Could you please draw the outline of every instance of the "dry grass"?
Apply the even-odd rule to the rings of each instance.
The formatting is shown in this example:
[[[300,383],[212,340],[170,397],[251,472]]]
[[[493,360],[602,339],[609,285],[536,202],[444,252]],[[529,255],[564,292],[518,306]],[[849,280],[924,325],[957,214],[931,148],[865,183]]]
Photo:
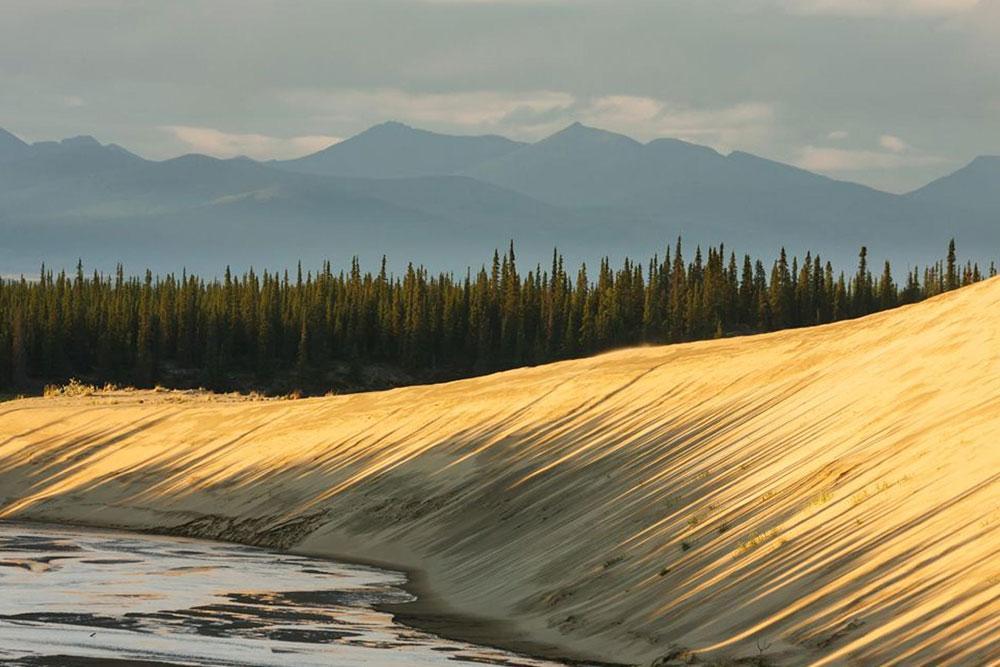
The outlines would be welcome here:
[[[116,392],[121,392],[123,389],[113,384],[108,383],[101,387],[84,383],[72,377],[65,385],[45,385],[42,395],[46,398],[85,397],[99,395],[104,395]],[[162,390],[158,386],[157,391]]]

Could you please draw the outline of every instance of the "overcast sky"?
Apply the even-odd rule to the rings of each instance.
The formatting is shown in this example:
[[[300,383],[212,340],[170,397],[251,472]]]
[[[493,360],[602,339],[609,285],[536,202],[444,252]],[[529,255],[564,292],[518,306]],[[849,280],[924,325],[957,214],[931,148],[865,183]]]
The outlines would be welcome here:
[[[980,155],[1000,152],[1000,0],[606,0],[203,0],[3,0],[0,10],[0,126],[30,141],[87,133],[157,159],[195,151],[221,156],[288,157],[308,153],[390,118],[432,130],[465,134],[496,133],[524,140],[538,139],[576,120],[645,140],[668,135],[726,150],[740,149],[893,191],[909,190]]]

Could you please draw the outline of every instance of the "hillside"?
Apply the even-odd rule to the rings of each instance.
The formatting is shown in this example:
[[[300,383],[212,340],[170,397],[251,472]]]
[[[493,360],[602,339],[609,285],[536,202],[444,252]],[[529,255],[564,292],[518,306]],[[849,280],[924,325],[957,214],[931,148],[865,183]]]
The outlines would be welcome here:
[[[265,544],[307,553],[380,560],[414,571],[424,601],[403,610],[445,631],[452,613],[503,620],[487,639],[637,663],[691,648],[702,658],[756,656],[762,647],[776,664],[984,664],[1000,659],[1000,447],[1000,279],[993,279],[913,306],[824,327],[682,345],[621,350],[600,356],[446,384],[296,401],[242,401],[224,397],[150,392],[23,400],[0,404],[0,516],[155,530]]]

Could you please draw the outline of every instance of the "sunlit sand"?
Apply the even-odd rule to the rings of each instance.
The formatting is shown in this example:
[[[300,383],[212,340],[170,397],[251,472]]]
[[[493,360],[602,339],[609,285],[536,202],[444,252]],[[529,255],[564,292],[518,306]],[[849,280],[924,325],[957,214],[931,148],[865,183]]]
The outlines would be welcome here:
[[[913,306],[824,327],[682,345],[641,348],[440,385],[295,401],[255,401],[168,392],[114,392],[90,396],[29,399],[0,404],[0,516],[144,529],[267,545],[307,553],[386,562],[416,572],[430,609],[508,621],[506,640],[529,639],[554,645],[567,653],[636,664],[693,650],[702,659],[767,655],[778,664],[984,664],[1000,659],[1000,280],[994,279]]]

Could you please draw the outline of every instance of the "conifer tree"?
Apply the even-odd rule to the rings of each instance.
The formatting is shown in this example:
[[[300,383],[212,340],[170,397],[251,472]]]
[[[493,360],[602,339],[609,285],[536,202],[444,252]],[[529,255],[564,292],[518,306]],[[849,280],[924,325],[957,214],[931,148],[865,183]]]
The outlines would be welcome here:
[[[947,265],[944,289],[948,291],[958,288],[957,261],[954,237],[949,242],[946,261]]]
[[[985,272],[973,261],[959,264],[952,241],[944,261],[910,271],[897,283],[887,261],[874,281],[868,268],[867,249],[861,250],[857,269],[850,280],[811,252],[801,262],[781,250],[768,275],[762,260],[743,255],[742,266],[725,246],[696,248],[692,262],[685,265],[680,238],[674,247],[642,264],[625,259],[617,267],[604,257],[592,282],[584,264],[572,280],[567,274],[561,254],[553,250],[551,269],[519,272],[513,245],[477,273],[430,275],[426,268],[410,265],[402,276],[390,274],[384,257],[377,275],[365,273],[355,257],[347,270],[336,272],[327,261],[316,272],[297,267],[296,274],[248,271],[238,276],[227,268],[221,280],[205,281],[184,271],[179,275],[127,277],[121,265],[110,275],[85,275],[82,263],[71,276],[42,267],[37,281],[0,279],[0,390],[74,377],[131,384],[202,383],[212,388],[300,386],[318,391],[328,386],[328,370],[340,361],[354,369],[377,362],[405,369],[416,378],[453,377],[577,356],[637,342],[659,343],[817,324],[911,303],[997,273],[993,262]]]

